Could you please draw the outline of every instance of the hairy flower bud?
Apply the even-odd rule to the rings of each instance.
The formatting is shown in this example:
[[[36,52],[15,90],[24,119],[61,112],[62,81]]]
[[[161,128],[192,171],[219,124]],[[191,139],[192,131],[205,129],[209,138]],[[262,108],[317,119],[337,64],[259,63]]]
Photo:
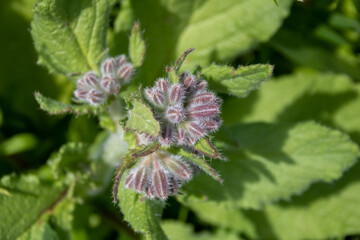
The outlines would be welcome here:
[[[81,88],[78,89],[77,88],[74,92],[75,97],[79,99],[80,100],[87,100],[88,92],[89,91]]]
[[[89,90],[95,88],[97,88],[99,80],[97,75],[96,74],[92,72],[89,72],[85,74],[77,83],[78,88],[81,88]]]
[[[167,108],[165,117],[172,123],[176,124],[181,122],[184,118],[185,117],[184,112],[182,108],[177,106],[172,106],[168,108]]]
[[[195,122],[191,122],[187,124],[187,128],[189,135],[196,139],[198,139],[204,136],[206,132],[205,131],[200,125],[201,124],[199,124]]]
[[[183,82],[185,83],[183,83],[186,90],[189,91],[194,87],[196,83],[196,79],[195,76],[188,74],[186,74],[184,79]]]
[[[204,80],[202,80],[198,82],[197,85],[197,90],[199,91],[206,90],[208,86],[207,82]]]
[[[169,93],[169,97],[170,103],[174,105],[178,105],[182,103],[182,100],[184,95],[184,91],[183,87],[179,84],[178,84],[171,86]]]
[[[156,85],[158,86],[158,89],[166,94],[168,90],[169,86],[168,82],[163,78],[161,78],[157,81]]]
[[[105,92],[109,94],[113,94],[117,93],[120,89],[120,86],[116,79],[113,76],[109,75],[105,75],[100,82],[100,84],[102,88]]]
[[[121,80],[122,78],[125,82],[129,79],[133,72],[133,65],[129,63],[126,63],[122,65],[119,69],[117,73],[117,75]]]
[[[119,68],[126,63],[126,57],[125,55],[122,55],[118,56],[115,60],[116,69],[117,68]]]
[[[114,74],[115,70],[115,64],[116,66],[115,59],[113,58],[109,58],[107,59],[103,62],[101,67],[101,71],[103,75],[110,75]]]
[[[90,90],[88,94],[88,100],[92,105],[96,105],[101,104],[105,101],[105,94],[102,92],[98,90],[92,89],[94,90]]]
[[[210,104],[206,104],[196,105],[189,108],[189,113],[192,118],[201,118],[214,116],[218,114],[219,112],[219,107],[217,104],[213,103],[208,103]]]

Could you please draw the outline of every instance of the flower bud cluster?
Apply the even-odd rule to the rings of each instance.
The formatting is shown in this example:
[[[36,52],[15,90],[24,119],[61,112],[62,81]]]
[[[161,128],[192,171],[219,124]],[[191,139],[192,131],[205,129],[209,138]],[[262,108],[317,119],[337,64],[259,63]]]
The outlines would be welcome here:
[[[128,173],[125,180],[125,188],[132,189],[139,193],[144,193],[147,197],[151,199],[155,198],[164,200],[169,196],[176,194],[183,183],[191,179],[193,174],[190,165],[183,160],[181,156],[173,155],[163,150],[159,150],[139,159],[136,164]]]
[[[207,82],[204,80],[198,80],[195,76],[188,73],[184,73],[180,77],[179,83],[171,84],[169,79],[162,78],[158,79],[154,87],[145,89],[145,96],[152,106],[155,118],[160,122],[161,132],[159,139],[160,143],[164,145],[193,145],[198,140],[205,136],[209,133],[218,130],[221,124],[221,120],[219,116],[221,101],[215,94],[207,90]]]
[[[134,68],[132,64],[127,62],[125,55],[121,55],[115,58],[107,58],[101,65],[101,75],[100,77],[95,73],[91,71],[87,73],[80,78],[77,83],[77,88],[74,92],[75,97],[81,101],[87,102],[93,105],[97,105],[105,103],[108,97],[111,95],[118,93],[122,85],[123,85],[130,81]]]

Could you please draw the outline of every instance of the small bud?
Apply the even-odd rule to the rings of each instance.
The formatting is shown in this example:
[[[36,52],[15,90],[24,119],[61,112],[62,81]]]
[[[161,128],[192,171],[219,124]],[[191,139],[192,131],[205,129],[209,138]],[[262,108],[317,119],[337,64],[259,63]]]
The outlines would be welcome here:
[[[208,85],[206,81],[202,80],[198,82],[197,85],[197,89],[198,91],[205,90],[207,89]]]
[[[104,91],[110,94],[114,94],[116,93],[120,90],[120,86],[114,77],[110,75],[107,75],[103,77],[100,83],[101,86]]]
[[[158,106],[162,106],[164,105],[166,100],[165,95],[164,93],[156,89],[152,92],[152,101]]]
[[[94,90],[90,90],[90,92],[88,94],[88,100],[91,104],[96,105],[101,104],[105,101],[105,97],[104,93],[98,90],[92,89]]]
[[[175,124],[180,123],[184,118],[185,117],[183,109],[180,107],[175,106],[171,106],[167,108],[166,115],[165,115],[167,119],[171,122]]]
[[[184,129],[182,128],[178,128],[177,135],[178,144],[180,144],[181,145],[185,143],[186,139],[186,133]]]
[[[134,178],[135,174],[131,172],[129,172],[125,180],[125,187],[129,189],[134,187],[134,181],[135,183]]]
[[[161,133],[160,139],[159,139],[161,144],[165,145],[169,145],[172,144],[174,136],[174,127],[169,123],[164,126],[163,127]]]
[[[96,74],[91,72],[88,72],[78,81],[77,85],[79,88],[83,88],[88,90],[92,89],[97,88],[97,83],[98,85],[99,80]]]
[[[126,82],[130,77],[133,71],[133,65],[129,63],[126,63],[122,65],[119,69],[117,73],[117,76],[121,79],[122,79]]]
[[[163,78],[160,78],[157,82],[158,90],[159,88],[162,92],[167,93],[169,86],[168,82]]]
[[[166,199],[168,194],[167,191],[168,187],[167,180],[165,172],[161,169],[160,168],[159,164],[157,159],[154,159],[153,165],[154,163],[154,168],[152,178],[152,183],[154,187],[155,192],[158,197],[162,199]]]
[[[219,113],[219,107],[217,104],[213,103],[209,103],[209,104],[196,105],[189,108],[189,113],[191,117],[196,118],[200,118],[213,116]]]
[[[193,138],[198,139],[204,136],[206,132],[205,131],[200,125],[200,124],[193,122],[189,122],[191,123],[187,124],[187,128],[189,135],[191,135]]]
[[[184,79],[184,83],[183,83],[185,87],[186,90],[188,91],[195,86],[196,80],[195,76],[188,74],[187,74]]]
[[[75,90],[74,93],[75,97],[81,100],[87,100],[88,92],[87,90],[80,88],[79,88]]]
[[[184,90],[182,86],[178,84],[172,86],[169,92],[169,99],[170,103],[174,105],[181,104],[184,94]]]
[[[117,69],[118,69],[123,65],[126,63],[126,57],[125,55],[122,55],[118,56],[115,60],[115,64]]]
[[[165,156],[163,160],[168,168],[173,174],[177,178],[183,180],[189,180],[191,177],[191,171],[189,167],[183,162],[181,158],[175,158],[174,156],[170,157]]]
[[[147,182],[147,170],[146,166],[141,168],[136,172],[135,176],[134,187],[136,191],[141,192],[144,190]]]
[[[107,59],[103,62],[101,67],[101,71],[103,75],[109,74],[110,75],[114,74],[115,70],[115,59],[113,58],[109,58]]]
[[[203,128],[207,131],[212,132],[218,130],[219,127],[221,122],[219,124],[219,122],[212,119],[211,120],[207,120],[202,123]]]
[[[216,99],[215,95],[213,93],[207,92],[202,92],[195,94],[195,96],[190,100],[190,104],[207,103],[214,102]]]
[[[170,177],[172,178],[168,178],[170,179],[168,180],[170,184],[169,191],[168,190],[169,194],[170,195],[175,195],[178,191],[179,185],[180,185],[178,181],[173,177]]]

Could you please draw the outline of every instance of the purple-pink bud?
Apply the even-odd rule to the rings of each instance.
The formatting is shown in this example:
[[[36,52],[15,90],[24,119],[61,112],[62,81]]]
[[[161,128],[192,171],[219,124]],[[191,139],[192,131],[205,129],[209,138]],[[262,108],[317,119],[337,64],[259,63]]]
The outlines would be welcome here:
[[[113,74],[115,70],[115,59],[113,58],[109,58],[107,59],[103,62],[101,67],[101,71],[103,75],[109,74]]]
[[[147,178],[148,178],[147,174],[147,170],[146,166],[144,167],[142,167],[136,172],[134,182],[134,187],[136,191],[141,192],[144,190],[147,183]]]
[[[188,91],[195,85],[196,81],[196,80],[195,76],[191,75],[192,74],[187,74],[186,76],[185,74],[184,82],[183,84],[186,90]]]
[[[198,139],[204,136],[206,132],[205,131],[200,125],[201,124],[199,124],[195,122],[191,122],[187,124],[187,128],[189,135],[196,139]]]
[[[171,171],[176,178],[183,180],[189,180],[191,177],[191,171],[190,169],[181,159],[172,157],[164,157],[164,161],[169,170]]]
[[[91,104],[96,105],[101,104],[105,101],[105,97],[104,93],[98,90],[92,89],[94,90],[90,90],[88,94],[88,100]]]
[[[162,199],[166,199],[168,194],[167,192],[168,188],[167,179],[165,172],[161,169],[160,168],[159,164],[157,159],[154,159],[153,163],[154,167],[152,178],[155,192],[158,197]]]
[[[87,100],[88,92],[87,90],[80,88],[79,88],[75,90],[74,93],[75,97],[81,100]]]
[[[156,83],[158,87],[158,89],[165,93],[167,93],[169,86],[168,82],[165,80],[167,79],[161,78],[159,79],[158,79],[157,83]]]
[[[163,92],[157,89],[155,89],[154,91],[153,89],[152,96],[152,101],[158,106],[162,106],[164,105],[166,100],[165,95]]]
[[[178,181],[173,177],[172,177],[168,180],[170,184],[169,191],[169,195],[175,195],[178,191],[179,185],[180,185]]]
[[[107,75],[103,77],[100,83],[101,86],[104,91],[110,94],[114,94],[116,93],[120,90],[120,86],[114,77],[110,75]]]
[[[83,88],[89,90],[97,87],[97,85],[99,81],[98,77],[95,73],[89,72],[88,72],[78,81],[77,85],[79,88]]]
[[[178,84],[171,86],[169,93],[169,100],[171,104],[176,105],[181,104],[183,99],[184,94],[184,90],[182,86]]]
[[[172,144],[174,137],[174,126],[173,126],[169,123],[164,126],[163,126],[161,130],[160,143],[164,145],[168,145]]]
[[[126,81],[129,79],[133,71],[133,65],[129,63],[126,63],[122,65],[119,69],[117,73],[117,75],[120,79],[124,79]]]
[[[167,108],[165,115],[167,119],[171,122],[175,124],[179,123],[183,120],[185,116],[184,114],[184,110],[180,107],[175,106],[171,106]]]
[[[190,101],[191,104],[206,103],[214,102],[216,100],[216,96],[212,93],[208,92],[199,92],[201,93],[196,93],[195,95]]]
[[[145,190],[145,192],[147,196],[147,197],[151,199],[155,197],[155,192],[154,187],[153,185],[149,185]]]
[[[196,105],[189,108],[189,112],[190,116],[194,118],[198,118],[209,117],[214,116],[219,113],[219,107],[217,104],[213,103],[208,103],[210,104],[206,104]]]
[[[127,177],[126,177],[124,185],[125,185],[125,187],[129,189],[134,187],[134,181],[135,183],[134,178],[135,174],[131,172],[129,173],[128,173]]]
[[[218,121],[211,119],[209,120],[207,120],[202,123],[203,128],[207,131],[211,132],[216,131],[219,127],[220,125]]]
[[[122,55],[118,56],[115,60],[116,68],[120,68],[122,65],[126,63],[126,57],[125,55]]]
[[[208,85],[206,81],[202,80],[198,82],[197,85],[197,89],[198,91],[205,90],[207,89]]]
[[[177,138],[178,142],[180,145],[185,143],[186,141],[186,132],[183,128],[179,127],[177,133]]]

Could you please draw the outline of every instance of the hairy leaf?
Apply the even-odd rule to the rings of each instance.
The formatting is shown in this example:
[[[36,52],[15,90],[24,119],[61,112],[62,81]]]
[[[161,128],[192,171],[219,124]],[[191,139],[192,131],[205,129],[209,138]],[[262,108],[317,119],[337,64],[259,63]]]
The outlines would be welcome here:
[[[34,9],[34,19],[31,25],[31,32],[35,43],[35,47],[39,54],[39,63],[47,67],[51,72],[65,74],[65,75],[79,72],[83,73],[89,70],[98,71],[99,64],[102,58],[105,54],[107,25],[109,14],[114,0],[99,0],[91,1],[83,0],[79,1],[65,0],[44,0],[37,4]]]
[[[260,208],[263,204],[272,202],[282,199],[288,199],[295,194],[299,194],[306,190],[312,183],[321,181],[330,182],[341,177],[343,172],[354,164],[359,153],[358,147],[350,140],[348,136],[338,131],[329,129],[313,122],[307,122],[299,124],[283,124],[279,125],[261,124],[247,124],[235,126],[226,130],[235,146],[228,145],[223,147],[224,155],[230,160],[226,162],[213,161],[213,167],[222,174],[224,181],[223,185],[210,181],[204,176],[196,178],[185,187],[190,196],[189,203],[194,195],[207,197],[210,201],[218,201],[227,206],[249,208]]]
[[[218,151],[212,144],[210,141],[210,139],[206,137],[201,139],[193,146],[194,150],[195,150],[206,156],[213,158],[220,158],[220,155]]]
[[[132,28],[131,34],[130,37],[129,50],[129,54],[131,61],[134,65],[136,67],[140,67],[142,64],[144,60],[145,54],[145,42],[142,36],[141,28],[139,23],[135,23],[135,24]]]
[[[269,65],[258,65],[242,66],[235,70],[234,68],[224,65],[224,66],[213,64],[209,66],[202,69],[201,73],[205,78],[209,80],[213,87],[216,91],[225,93],[239,97],[246,97],[249,93],[258,88],[260,84],[271,77],[273,69],[273,66]]]

